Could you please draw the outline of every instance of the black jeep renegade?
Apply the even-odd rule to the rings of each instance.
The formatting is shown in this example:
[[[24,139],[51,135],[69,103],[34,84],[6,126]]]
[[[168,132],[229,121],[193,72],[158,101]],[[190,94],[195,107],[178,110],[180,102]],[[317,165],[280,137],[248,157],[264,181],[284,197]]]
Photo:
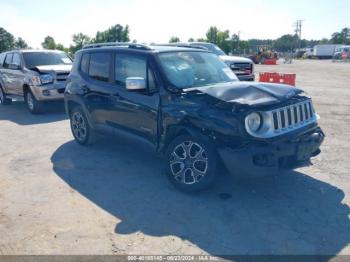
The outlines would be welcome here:
[[[219,163],[224,163],[228,170],[237,174],[261,176],[275,174],[284,169],[298,167],[310,163],[310,158],[319,154],[324,135],[317,123],[318,116],[315,112],[311,99],[299,89],[287,85],[240,82],[227,65],[211,52],[197,49],[163,46],[150,46],[128,43],[91,44],[77,52],[72,71],[68,78],[65,96],[66,111],[70,118],[72,132],[77,142],[83,145],[92,143],[97,133],[113,133],[119,136],[128,135],[144,139],[152,144],[164,157],[169,178],[182,191],[195,191],[208,187],[218,174],[217,170]]]

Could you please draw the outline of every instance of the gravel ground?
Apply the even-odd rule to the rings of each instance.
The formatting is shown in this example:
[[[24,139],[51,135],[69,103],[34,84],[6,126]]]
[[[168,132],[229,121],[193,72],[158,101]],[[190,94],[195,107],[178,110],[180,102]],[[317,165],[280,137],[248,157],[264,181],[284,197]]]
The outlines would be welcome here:
[[[53,108],[50,113],[36,116],[28,114],[23,103],[17,102],[0,108],[0,254],[214,254],[218,255],[245,254],[350,254],[350,225],[349,221],[350,187],[349,177],[350,160],[350,63],[333,63],[329,61],[295,61],[292,65],[256,66],[257,71],[274,71],[296,73],[298,85],[310,94],[321,117],[320,123],[327,136],[322,148],[322,154],[315,159],[312,166],[281,174],[275,179],[270,178],[255,180],[237,180],[223,173],[214,189],[201,194],[190,196],[179,193],[169,184],[162,171],[159,157],[148,146],[131,141],[105,138],[92,147],[81,147],[74,142],[69,127],[69,123],[62,108]]]

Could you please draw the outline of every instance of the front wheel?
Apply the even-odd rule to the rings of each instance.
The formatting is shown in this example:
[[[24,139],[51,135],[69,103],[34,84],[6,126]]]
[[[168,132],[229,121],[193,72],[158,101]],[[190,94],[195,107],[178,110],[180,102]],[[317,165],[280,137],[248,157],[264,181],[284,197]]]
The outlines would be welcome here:
[[[42,102],[38,101],[34,96],[30,90],[27,90],[25,93],[25,100],[28,110],[33,114],[38,114],[42,112],[42,106],[43,108]]]
[[[212,185],[216,177],[216,173],[217,157],[214,149],[207,141],[186,135],[181,135],[171,142],[167,149],[166,156],[168,177],[173,184],[180,190],[186,192],[194,192],[206,189]]]

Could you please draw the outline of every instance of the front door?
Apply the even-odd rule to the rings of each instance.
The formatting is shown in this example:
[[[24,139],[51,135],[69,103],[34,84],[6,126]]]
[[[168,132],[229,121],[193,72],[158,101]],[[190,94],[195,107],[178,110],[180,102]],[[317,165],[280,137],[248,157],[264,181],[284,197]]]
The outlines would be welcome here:
[[[115,90],[112,95],[111,101],[112,105],[112,113],[108,123],[115,127],[135,134],[154,142],[157,136],[158,111],[159,105],[159,94],[157,88],[157,86],[151,65],[146,56],[132,54],[130,53],[116,53],[114,60],[114,76]],[[130,91],[126,89],[126,79],[129,77],[141,77],[146,80],[147,90]]]

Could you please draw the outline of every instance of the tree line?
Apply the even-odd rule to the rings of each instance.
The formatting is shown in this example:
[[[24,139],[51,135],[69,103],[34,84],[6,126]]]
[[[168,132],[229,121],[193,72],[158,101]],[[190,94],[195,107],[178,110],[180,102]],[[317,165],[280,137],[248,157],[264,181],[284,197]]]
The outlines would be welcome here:
[[[297,35],[287,34],[275,39],[257,39],[241,40],[239,34],[230,34],[229,30],[220,31],[216,26],[211,26],[208,30],[204,38],[197,38],[199,39],[190,38],[186,41],[191,42],[197,41],[200,42],[208,42],[216,44],[227,53],[250,53],[259,51],[262,48],[279,52],[286,52],[294,50],[298,48],[312,47],[318,44],[339,44],[350,45],[350,28],[347,27],[338,32],[333,33],[329,39],[313,40],[299,39]],[[56,43],[55,39],[51,36],[46,36],[42,43],[42,47],[46,49],[55,49],[64,51],[72,55],[86,44],[110,42],[130,42],[129,34],[130,30],[128,25],[124,26],[119,24],[116,24],[103,31],[98,31],[93,38],[81,32],[73,35],[72,40],[73,44],[67,47],[60,43]],[[0,27],[0,52],[13,49],[21,49],[30,48],[23,38],[20,37],[16,38],[4,29]],[[170,44],[182,41],[179,37],[172,36],[169,40]],[[135,39],[133,42],[137,42]]]

